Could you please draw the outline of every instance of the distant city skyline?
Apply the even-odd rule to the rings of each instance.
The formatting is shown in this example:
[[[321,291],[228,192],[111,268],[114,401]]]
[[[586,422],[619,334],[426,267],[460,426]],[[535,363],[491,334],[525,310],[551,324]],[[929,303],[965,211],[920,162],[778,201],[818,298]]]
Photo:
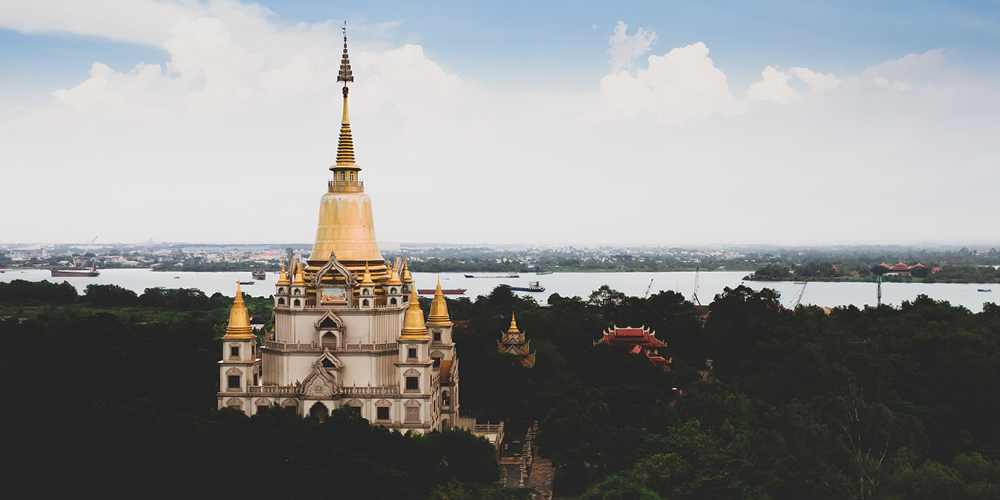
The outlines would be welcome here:
[[[655,246],[899,244],[984,245],[1000,241],[1000,204],[995,203],[1000,130],[1000,8],[998,4],[820,2],[716,3],[516,3],[512,4],[184,1],[14,1],[0,3],[0,154],[4,185],[0,202],[0,243],[98,242],[185,241],[196,243],[310,241],[335,150],[341,110],[335,77],[346,19],[354,72],[350,107],[358,166],[373,203],[377,236],[385,241],[502,244]]]

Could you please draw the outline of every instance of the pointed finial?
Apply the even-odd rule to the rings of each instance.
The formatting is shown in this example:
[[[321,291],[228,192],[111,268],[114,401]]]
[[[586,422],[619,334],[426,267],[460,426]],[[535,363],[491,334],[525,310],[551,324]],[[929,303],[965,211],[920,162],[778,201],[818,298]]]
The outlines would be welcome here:
[[[452,325],[447,307],[447,303],[444,297],[440,282],[440,277],[439,275],[433,299],[431,305],[427,323],[428,326],[450,326]]]
[[[520,333],[517,327],[514,312],[512,312],[511,323],[509,329],[507,333]]]
[[[346,27],[346,20],[343,27],[342,26],[344,42],[344,47],[340,69],[337,79],[338,82],[344,82],[344,96],[346,97],[348,92],[347,89],[347,83],[354,81],[348,54]]]
[[[411,297],[408,308],[404,317],[404,325],[400,334],[400,339],[409,340],[425,340],[429,338],[427,332],[422,311],[419,305],[419,299],[415,289],[411,291]]]
[[[250,323],[249,313],[244,302],[239,282],[237,282],[237,291],[234,300],[234,304],[231,310],[226,335],[222,338],[231,339],[245,339],[254,337]]]
[[[306,285],[304,278],[304,274],[303,267],[301,261],[299,261],[297,270],[295,273],[292,285],[298,286],[302,286]]]
[[[370,271],[368,263],[366,261],[365,266],[365,272],[362,280],[359,286],[374,286],[375,284],[370,273]]]
[[[282,259],[282,266],[279,278],[276,284],[279,285],[289,285],[290,283],[288,276],[285,269],[285,264]]]

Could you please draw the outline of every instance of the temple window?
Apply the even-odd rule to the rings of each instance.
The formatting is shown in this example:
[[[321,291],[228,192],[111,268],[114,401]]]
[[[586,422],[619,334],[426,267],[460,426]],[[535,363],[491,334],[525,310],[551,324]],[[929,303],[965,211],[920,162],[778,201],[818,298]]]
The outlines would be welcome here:
[[[350,181],[354,181],[355,179],[355,177],[354,172],[351,172],[350,175]]]
[[[397,289],[394,287],[390,289],[390,294],[395,294],[397,293]]]
[[[417,349],[415,348],[409,348],[408,351],[408,358],[413,359],[417,357]]]
[[[377,411],[376,420],[389,420],[390,418],[389,407],[378,407]]]
[[[441,331],[437,330],[436,329],[433,333],[433,340],[436,342],[440,342],[441,340]]]
[[[340,180],[343,181],[345,180],[345,173],[346,172],[342,171],[340,173]]]
[[[283,287],[279,287],[278,289],[278,293],[280,294],[284,293],[284,291]]]
[[[301,301],[299,299],[295,299],[293,305],[295,306],[299,306],[301,305]]]
[[[228,383],[227,387],[230,389],[239,389],[241,384],[240,383],[240,375],[228,375]]]
[[[267,406],[262,405],[258,405],[257,408],[256,413],[260,414],[260,413],[264,412],[267,408]]]
[[[392,298],[391,300],[390,298],[390,305],[397,305],[397,300],[396,298]]]
[[[258,374],[256,373],[254,373],[253,378],[253,384],[254,386],[258,385]]]
[[[334,368],[335,366],[333,362],[328,358],[324,358],[322,362],[322,366],[326,368]]]
[[[278,300],[278,304],[280,305],[284,305],[285,303],[285,299],[283,298],[279,298]]]
[[[319,420],[322,421],[329,416],[329,412],[326,406],[322,402],[317,402],[311,407],[310,412],[310,416]]]
[[[239,346],[231,346],[230,349],[230,357],[233,358],[239,358],[240,354],[240,350]]]
[[[364,299],[362,305],[366,307],[369,306],[369,301],[368,299]]]
[[[337,339],[335,335],[331,332],[326,332],[322,337],[321,342],[324,348],[335,349],[337,345]]]
[[[418,377],[406,377],[405,390],[408,391],[419,391],[419,381]]]
[[[420,420],[419,413],[419,407],[407,407],[405,417],[406,421],[411,422],[418,421]]]
[[[295,289],[294,292],[295,295],[301,295],[301,290],[299,289]]]
[[[442,405],[445,406],[450,406],[450,397],[449,392],[446,390],[442,392]]]
[[[433,358],[433,366],[434,368],[438,368],[440,367],[441,359],[439,358]]]
[[[362,290],[362,295],[369,295],[369,290],[366,288]]]
[[[361,416],[361,409],[363,409],[359,406],[349,406],[350,410],[357,416]]]

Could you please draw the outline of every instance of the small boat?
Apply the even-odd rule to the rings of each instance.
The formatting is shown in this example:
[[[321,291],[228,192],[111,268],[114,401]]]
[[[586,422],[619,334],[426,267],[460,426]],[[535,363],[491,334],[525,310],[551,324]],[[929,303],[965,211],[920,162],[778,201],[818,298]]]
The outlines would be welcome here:
[[[990,292],[993,290],[989,289],[977,289],[978,292]]]
[[[240,280],[239,285],[245,286],[249,285],[253,285],[256,283],[253,281],[241,281]]]
[[[529,282],[528,287],[523,287],[507,285],[512,291],[537,292],[544,292],[545,288],[540,285],[536,280],[535,282]]]
[[[265,280],[266,278],[266,272],[264,271],[252,271],[252,276],[254,280]]]
[[[174,276],[173,279],[180,279],[180,276]]]
[[[468,290],[463,288],[456,289],[442,289],[442,293],[446,295],[460,295],[465,293]],[[418,294],[425,295],[432,295],[435,293],[435,289],[418,289]]]
[[[96,266],[92,266],[90,269],[84,268],[73,268],[51,269],[50,271],[52,277],[98,277],[100,273],[96,270]]]
[[[539,275],[548,275],[553,274],[553,271],[538,271],[534,274]]]
[[[519,278],[518,274],[514,272],[503,275],[481,275],[479,276],[471,274],[465,274],[464,276],[467,278]]]

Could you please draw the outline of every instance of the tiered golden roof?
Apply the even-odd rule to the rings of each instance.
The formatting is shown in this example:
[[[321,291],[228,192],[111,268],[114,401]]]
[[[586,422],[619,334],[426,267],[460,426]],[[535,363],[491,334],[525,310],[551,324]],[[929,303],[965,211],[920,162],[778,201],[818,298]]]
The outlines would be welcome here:
[[[226,335],[222,338],[231,340],[236,339],[249,339],[254,338],[253,331],[250,322],[249,313],[245,305],[239,283],[234,301],[234,304],[231,310]]]
[[[431,304],[430,313],[428,317],[427,326],[450,326],[452,325],[444,296],[442,290],[439,276],[433,300]]]
[[[290,281],[285,269],[284,261],[282,261],[282,266],[279,278],[276,285],[290,285]]]
[[[306,284],[304,280],[304,274],[303,267],[301,262],[302,261],[298,262],[298,266],[293,279],[292,284],[294,286],[305,286]]]
[[[415,288],[411,293],[410,303],[404,318],[404,324],[399,339],[404,340],[429,340],[424,320],[423,313],[419,305],[419,300]]]
[[[511,320],[510,327],[507,333],[520,333],[517,327],[514,313],[512,311],[512,316]]]

